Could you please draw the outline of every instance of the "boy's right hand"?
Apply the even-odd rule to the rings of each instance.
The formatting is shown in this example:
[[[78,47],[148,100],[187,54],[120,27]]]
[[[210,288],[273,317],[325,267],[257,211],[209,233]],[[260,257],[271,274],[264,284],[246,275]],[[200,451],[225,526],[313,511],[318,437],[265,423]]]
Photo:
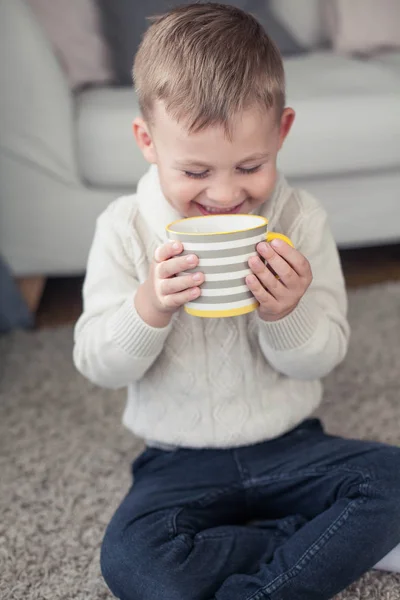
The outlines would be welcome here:
[[[156,249],[154,260],[151,266],[148,280],[139,287],[135,300],[136,309],[145,322],[154,327],[163,327],[168,324],[173,314],[184,304],[197,298],[202,293],[199,287],[204,281],[204,273],[198,272],[182,275],[178,275],[185,271],[193,269],[197,266],[199,261],[198,257],[192,254],[188,256],[179,256],[183,251],[183,245],[179,242],[168,242]]]

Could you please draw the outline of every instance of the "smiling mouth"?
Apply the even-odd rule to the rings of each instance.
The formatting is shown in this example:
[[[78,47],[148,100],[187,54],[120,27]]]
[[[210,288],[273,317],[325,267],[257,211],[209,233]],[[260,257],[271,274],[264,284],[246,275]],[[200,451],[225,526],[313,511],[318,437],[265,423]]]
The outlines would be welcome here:
[[[211,215],[232,214],[239,213],[244,203],[245,202],[241,202],[241,203],[233,207],[229,208],[219,208],[208,206],[203,205],[196,203],[200,211],[204,215]]]

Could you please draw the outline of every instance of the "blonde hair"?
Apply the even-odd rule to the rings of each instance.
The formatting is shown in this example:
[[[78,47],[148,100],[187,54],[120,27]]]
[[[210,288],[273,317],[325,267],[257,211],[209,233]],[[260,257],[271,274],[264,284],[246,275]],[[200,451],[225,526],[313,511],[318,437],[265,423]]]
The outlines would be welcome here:
[[[143,117],[150,123],[155,101],[163,101],[167,113],[178,122],[185,122],[189,131],[194,132],[216,124],[223,124],[228,132],[231,118],[245,109],[255,106],[267,109],[275,108],[279,119],[285,105],[285,85],[283,65],[279,50],[256,19],[251,15],[232,6],[207,2],[180,6],[160,17],[156,17],[144,36],[135,58],[133,73],[134,83]]]

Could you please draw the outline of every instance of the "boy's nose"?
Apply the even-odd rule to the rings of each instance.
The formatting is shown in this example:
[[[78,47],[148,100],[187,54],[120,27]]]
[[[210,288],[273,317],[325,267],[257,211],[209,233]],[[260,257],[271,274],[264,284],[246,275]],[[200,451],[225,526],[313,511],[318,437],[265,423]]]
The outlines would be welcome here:
[[[240,190],[234,188],[234,186],[226,185],[219,185],[207,190],[207,195],[210,201],[215,204],[222,207],[227,206],[227,207],[241,203],[241,194]]]

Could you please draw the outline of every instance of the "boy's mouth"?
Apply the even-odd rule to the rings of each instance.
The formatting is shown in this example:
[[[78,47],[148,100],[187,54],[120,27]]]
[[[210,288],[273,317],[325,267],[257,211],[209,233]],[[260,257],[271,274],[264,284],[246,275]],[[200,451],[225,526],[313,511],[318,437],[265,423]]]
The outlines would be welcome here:
[[[196,202],[197,207],[203,215],[213,215],[228,214],[232,214],[239,213],[244,203],[244,202],[230,208],[219,208],[203,205]]]

